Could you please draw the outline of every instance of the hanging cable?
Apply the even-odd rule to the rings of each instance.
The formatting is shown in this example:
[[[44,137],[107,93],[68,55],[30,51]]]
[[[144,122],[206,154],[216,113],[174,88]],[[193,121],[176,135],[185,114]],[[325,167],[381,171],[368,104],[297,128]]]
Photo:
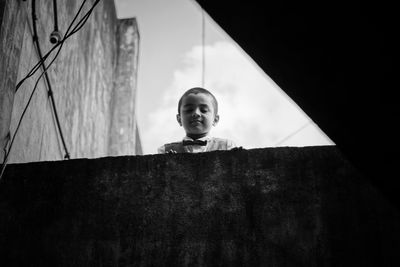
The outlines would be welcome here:
[[[55,0],[53,0],[53,7],[54,25],[54,29],[52,33],[50,35],[50,41],[52,44],[56,44],[61,41],[62,37],[61,33],[58,28],[58,18],[57,5],[57,1]]]
[[[58,31],[59,30],[58,27],[58,18],[57,5],[57,1],[55,0],[53,0],[53,7],[54,23],[54,31]]]
[[[41,73],[41,74],[36,81],[35,85],[31,93],[27,103],[21,115],[19,120],[15,131],[10,143],[8,150],[6,154],[2,165],[2,169],[0,175],[0,181],[2,177],[6,166],[8,161],[9,155],[17,133],[21,124],[23,118],[27,110],[35,92],[37,88],[37,86],[42,76],[44,75],[45,71]]]
[[[84,0],[81,5],[72,21],[69,26],[62,40],[51,48],[43,57],[44,62],[45,61],[57,47],[62,46],[65,41],[82,28],[82,27],[87,20],[94,8],[99,2],[101,0],[96,0],[96,1],[93,5],[88,11],[81,19],[73,29],[72,32],[69,32],[71,28],[75,22],[83,8],[84,5],[87,0]],[[38,61],[32,68],[26,75],[26,76],[19,81],[15,89],[16,93],[20,87],[28,78],[32,77],[41,66],[42,62]]]
[[[301,131],[305,128],[310,124],[313,122],[310,120],[308,121],[300,127],[285,137],[279,141],[274,145],[275,147],[283,143],[287,140],[295,135]]]
[[[16,135],[21,124],[23,118],[28,108],[32,98],[36,90],[38,83],[43,76],[44,75],[60,53],[62,46],[67,39],[80,30],[88,19],[93,10],[100,0],[96,0],[92,6],[86,13],[78,22],[72,30],[73,31],[69,32],[76,20],[84,5],[87,0],[84,0],[81,5],[78,11],[70,24],[67,30],[63,39],[57,44],[43,57],[43,61],[39,61],[17,85],[16,90],[22,85],[24,81],[30,77],[39,69],[46,58],[59,46],[57,53],[49,64],[42,72],[36,81],[35,85],[32,91],[28,101],[21,115],[15,131],[11,139],[9,147],[3,161],[2,168],[0,174],[0,182],[2,178],[9,158],[9,157]]]
[[[205,85],[205,13],[203,8],[201,8],[202,24],[202,86],[204,89]]]
[[[38,55],[40,60],[48,90],[48,96],[50,100],[54,115],[56,123],[59,133],[63,146],[65,152],[64,159],[70,159],[70,157],[65,141],[63,133],[61,127],[56,106],[54,99],[53,92],[49,77],[47,72],[47,68],[43,59],[39,41],[38,40],[37,28],[36,19],[37,21],[36,13],[36,9],[35,0],[32,0],[32,18],[33,36],[33,40],[36,46]],[[58,31],[57,21],[56,23],[55,21],[55,27],[54,31]],[[57,20],[57,15],[55,15],[55,20]],[[56,6],[55,1],[54,2],[54,6]],[[57,12],[56,7],[55,8],[55,12]]]

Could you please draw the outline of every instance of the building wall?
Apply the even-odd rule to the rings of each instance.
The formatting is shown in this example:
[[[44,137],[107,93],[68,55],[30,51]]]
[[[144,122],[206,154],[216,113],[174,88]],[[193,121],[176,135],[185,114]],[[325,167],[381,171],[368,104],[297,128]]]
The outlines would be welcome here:
[[[112,155],[130,155],[141,154],[135,115],[135,103],[139,40],[137,24],[135,19],[117,20],[113,0],[101,0],[82,29],[65,42],[56,60],[48,71],[62,130],[71,158],[91,158]],[[7,144],[7,133],[13,135],[25,106],[39,76],[40,71],[22,85],[17,92],[13,91],[16,85],[38,61],[38,55],[32,41],[31,1],[10,1],[4,1],[4,14],[1,26],[0,39],[2,43],[0,49],[1,56],[0,73],[4,73],[0,78],[2,85],[0,89],[1,110],[0,125],[0,144],[2,148]],[[25,162],[63,159],[65,154],[55,122],[53,110],[47,94],[47,87],[43,78],[39,82],[28,109],[16,136],[9,158],[9,162]],[[53,0],[36,1],[37,24],[39,40],[43,55],[53,46],[49,41],[49,36],[53,29]],[[64,34],[82,2],[77,0],[71,1],[57,1],[59,30]],[[91,0],[84,5],[83,12],[88,11],[95,1]],[[124,138],[120,138],[119,133],[123,133]],[[0,157],[4,157],[3,150]]]
[[[347,161],[335,146],[295,148],[286,147],[235,151],[219,151],[196,154],[173,154],[115,157],[20,164],[9,164],[0,183],[0,266],[250,266],[297,267],[360,266],[400,266],[398,254],[400,243],[400,213],[361,175]]]

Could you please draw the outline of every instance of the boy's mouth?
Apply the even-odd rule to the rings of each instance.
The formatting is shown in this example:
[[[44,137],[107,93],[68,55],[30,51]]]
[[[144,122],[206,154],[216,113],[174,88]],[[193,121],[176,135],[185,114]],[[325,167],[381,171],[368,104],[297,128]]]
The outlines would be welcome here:
[[[200,124],[203,122],[199,120],[193,120],[189,122],[191,123],[189,124],[196,125]]]

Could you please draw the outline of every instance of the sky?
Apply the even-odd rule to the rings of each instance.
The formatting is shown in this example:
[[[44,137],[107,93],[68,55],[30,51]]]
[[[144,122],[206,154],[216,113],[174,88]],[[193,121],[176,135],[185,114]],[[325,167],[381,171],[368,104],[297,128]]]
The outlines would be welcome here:
[[[202,86],[203,68],[204,62],[204,87],[212,92],[218,100],[220,121],[211,131],[212,136],[231,139],[238,145],[246,149],[266,147],[287,146],[300,146],[333,145],[333,141],[291,100],[224,30],[193,0],[115,0],[118,19],[136,17],[140,34],[137,94],[136,110],[143,154],[157,154],[157,148],[166,143],[181,140],[185,134],[184,129],[177,124],[176,117],[178,100],[188,88]]]

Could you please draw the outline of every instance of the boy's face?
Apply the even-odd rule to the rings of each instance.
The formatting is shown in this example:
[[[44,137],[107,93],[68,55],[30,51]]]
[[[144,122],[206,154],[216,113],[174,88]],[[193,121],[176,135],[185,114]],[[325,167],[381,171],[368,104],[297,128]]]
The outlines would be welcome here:
[[[200,93],[196,94],[190,94],[182,99],[182,103],[180,107],[180,114],[177,115],[177,119],[179,124],[184,127],[187,135],[198,135],[207,134],[211,129],[211,127],[217,123],[219,119],[219,116],[215,114],[215,111],[211,95]]]

